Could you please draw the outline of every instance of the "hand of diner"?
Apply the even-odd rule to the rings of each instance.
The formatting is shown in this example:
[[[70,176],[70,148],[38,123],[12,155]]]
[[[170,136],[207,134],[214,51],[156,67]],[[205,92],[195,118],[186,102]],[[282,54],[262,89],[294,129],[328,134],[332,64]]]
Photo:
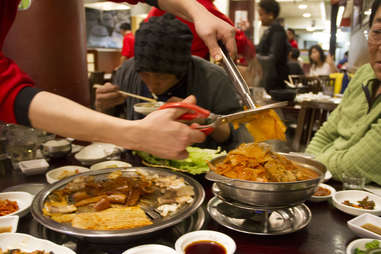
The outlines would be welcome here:
[[[118,105],[123,103],[125,99],[121,93],[119,93],[119,87],[110,83],[105,83],[104,85],[96,89],[95,107],[97,111],[105,112],[105,111]]]
[[[137,121],[140,128],[139,145],[135,150],[145,151],[161,158],[170,159],[185,159],[188,155],[185,149],[188,146],[194,143],[200,143],[204,141],[205,135],[200,131],[191,128],[185,124],[176,121],[180,116],[186,112],[185,110],[172,108],[171,109],[167,109],[155,111],[150,114],[143,119]],[[183,100],[185,103],[195,103],[196,100],[194,96],[190,96]],[[158,131],[151,131],[156,130]]]

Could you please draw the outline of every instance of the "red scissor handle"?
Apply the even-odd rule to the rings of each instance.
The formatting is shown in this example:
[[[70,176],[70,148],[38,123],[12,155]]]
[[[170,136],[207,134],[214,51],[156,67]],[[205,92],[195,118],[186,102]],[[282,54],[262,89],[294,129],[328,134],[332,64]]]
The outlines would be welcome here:
[[[196,105],[182,102],[170,102],[172,103],[167,103],[158,108],[160,109],[175,108],[183,108],[191,110],[191,112],[185,113],[178,119],[183,120],[193,120],[199,118],[206,118],[210,115],[210,111]],[[205,134],[206,135],[208,135],[214,131],[214,127],[210,127],[200,128],[200,125],[194,123],[190,125],[191,128],[199,130]]]
[[[164,104],[160,107],[159,108],[159,109],[176,108],[183,108],[191,110],[191,112],[184,113],[179,119],[182,120],[193,120],[199,118],[206,118],[210,115],[210,111],[196,105],[182,102],[172,102]]]

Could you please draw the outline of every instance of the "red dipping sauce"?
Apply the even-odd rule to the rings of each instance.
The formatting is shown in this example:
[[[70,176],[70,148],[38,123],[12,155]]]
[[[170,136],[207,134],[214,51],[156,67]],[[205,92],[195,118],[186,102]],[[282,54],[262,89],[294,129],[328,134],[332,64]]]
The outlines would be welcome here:
[[[225,247],[218,243],[219,242],[204,240],[200,240],[202,241],[197,241],[190,244],[186,246],[185,250],[185,254],[225,254],[227,253]]]

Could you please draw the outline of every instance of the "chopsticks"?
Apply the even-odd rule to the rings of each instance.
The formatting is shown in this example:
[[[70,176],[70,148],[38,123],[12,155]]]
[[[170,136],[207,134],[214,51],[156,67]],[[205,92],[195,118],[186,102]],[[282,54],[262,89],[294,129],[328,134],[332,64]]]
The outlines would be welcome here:
[[[130,93],[122,91],[119,90],[118,92],[123,95],[126,96],[132,97],[147,101],[152,102],[157,102],[157,100],[150,98],[142,96],[135,94]],[[102,85],[96,84],[95,85],[94,83],[93,88],[97,88],[102,87]]]

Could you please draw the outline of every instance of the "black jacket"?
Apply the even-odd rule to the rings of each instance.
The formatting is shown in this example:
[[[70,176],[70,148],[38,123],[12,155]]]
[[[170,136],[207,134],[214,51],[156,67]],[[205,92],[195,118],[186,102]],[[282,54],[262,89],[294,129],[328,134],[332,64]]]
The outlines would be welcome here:
[[[288,58],[288,53],[290,49],[290,46],[288,42],[286,32],[282,26],[278,23],[274,22],[264,33],[257,48],[257,56],[259,61],[262,65],[263,70],[264,74],[263,81],[263,85],[267,92],[271,91],[269,90],[280,89],[287,88],[283,80],[288,80],[288,74],[289,72],[287,64]]]

